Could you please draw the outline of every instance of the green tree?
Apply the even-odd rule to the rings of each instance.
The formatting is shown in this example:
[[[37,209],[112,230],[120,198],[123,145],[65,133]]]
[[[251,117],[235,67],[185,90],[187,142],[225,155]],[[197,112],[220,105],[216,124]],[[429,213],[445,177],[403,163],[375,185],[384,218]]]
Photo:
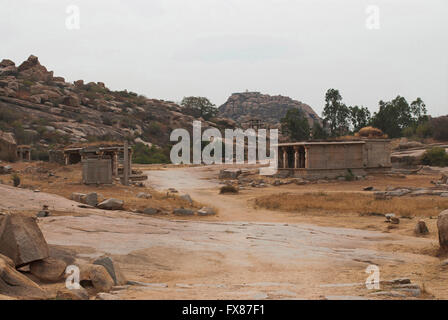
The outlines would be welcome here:
[[[411,103],[410,107],[410,111],[412,115],[413,119],[416,124],[419,124],[428,120],[427,113],[426,105],[420,97],[419,96],[416,100]]]
[[[184,109],[186,113],[191,115],[197,118],[202,117],[204,120],[208,120],[216,116],[218,110],[215,105],[210,102],[206,97],[184,97],[181,103],[181,105]]]
[[[349,130],[349,123],[350,109],[346,105],[342,103],[342,97],[339,91],[335,89],[330,89],[326,92],[325,99],[325,106],[323,111],[323,115],[324,121],[328,126],[330,130],[332,136],[340,136],[346,134]]]
[[[411,109],[408,103],[404,97],[398,96],[390,102],[379,101],[379,111],[373,114],[372,122],[373,126],[380,129],[387,134],[392,138],[400,137],[404,129],[413,125],[414,123],[412,114]]]
[[[324,128],[322,127],[318,121],[315,121],[313,125],[312,132],[312,138],[315,139],[327,139],[328,137],[328,135]]]
[[[308,121],[305,116],[302,110],[295,108],[288,110],[284,118],[282,120],[281,118],[282,132],[288,135],[292,140],[297,141],[309,140],[310,136],[310,127]]]
[[[371,119],[371,114],[369,110],[365,107],[361,106],[362,107],[355,106],[353,107],[349,107],[350,111],[350,121],[353,129],[353,133],[358,131],[362,128],[367,126],[369,123]]]

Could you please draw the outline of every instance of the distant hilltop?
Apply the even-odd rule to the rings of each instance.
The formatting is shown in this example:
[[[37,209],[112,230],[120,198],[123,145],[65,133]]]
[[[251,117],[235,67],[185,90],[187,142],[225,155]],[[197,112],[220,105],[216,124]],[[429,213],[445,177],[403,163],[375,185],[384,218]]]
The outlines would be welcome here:
[[[225,118],[229,118],[240,124],[242,124],[251,120],[258,120],[273,125],[278,125],[289,109],[297,108],[303,111],[311,126],[316,120],[321,124],[321,120],[315,111],[308,105],[285,96],[278,95],[274,96],[257,92],[244,92],[242,93],[233,93],[224,104],[219,107],[219,116]]]

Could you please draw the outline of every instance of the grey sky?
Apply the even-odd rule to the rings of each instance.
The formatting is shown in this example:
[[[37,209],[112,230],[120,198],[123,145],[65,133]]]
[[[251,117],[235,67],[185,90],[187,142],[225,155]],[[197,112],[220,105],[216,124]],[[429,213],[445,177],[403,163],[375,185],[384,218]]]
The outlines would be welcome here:
[[[363,105],[376,112],[379,99],[388,100],[399,94],[411,101],[420,95],[433,115],[448,115],[448,0],[198,0],[76,0],[32,1],[2,0],[0,23],[2,34],[0,58],[10,58],[18,64],[32,54],[37,55],[44,66],[69,80],[103,81],[111,89],[126,89],[154,98],[179,101],[186,95],[207,96],[219,107],[232,92],[253,91],[286,95],[310,105],[321,115],[325,91],[329,88],[336,88],[340,90],[346,103],[350,105]],[[80,12],[80,30],[68,30],[65,25],[67,5],[78,5]],[[380,30],[367,30],[366,25],[368,5],[376,5],[380,10]]]

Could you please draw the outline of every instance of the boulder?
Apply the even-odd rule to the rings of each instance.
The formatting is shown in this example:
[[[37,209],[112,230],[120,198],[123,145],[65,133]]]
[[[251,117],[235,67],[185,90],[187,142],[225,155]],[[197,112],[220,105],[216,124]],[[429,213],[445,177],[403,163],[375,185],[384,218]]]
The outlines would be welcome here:
[[[123,209],[124,201],[118,199],[112,198],[110,198],[98,204],[97,207],[101,209],[110,210],[121,210]]]
[[[239,169],[222,169],[224,170],[220,170],[219,177],[219,179],[237,179],[240,174],[241,174],[241,170]]]
[[[36,218],[19,215],[0,214],[0,253],[12,259],[16,267],[19,267],[30,263],[34,261],[45,259],[49,256],[49,249],[41,231],[36,222]]]
[[[81,198],[81,202],[90,206],[94,206],[93,207],[97,206],[98,202],[98,196],[96,192],[92,192],[87,194]]]
[[[157,214],[160,210],[156,208],[145,208],[142,212],[143,214],[152,215]]]
[[[45,299],[49,297],[44,290],[39,286],[27,277],[15,269],[15,265],[13,261],[7,257],[0,255],[0,293],[5,295],[29,299]]]
[[[139,192],[137,195],[137,198],[148,199],[152,198],[152,195],[148,193],[143,192]]]
[[[94,289],[98,292],[109,292],[114,285],[114,281],[104,266],[100,265],[90,264],[84,264],[80,266],[80,281],[86,281],[91,282]]]
[[[67,265],[64,261],[57,259],[51,258],[49,258],[42,260],[35,261],[30,264],[30,272],[40,280],[50,282],[56,282],[62,279],[64,275]]]
[[[439,214],[437,223],[438,231],[439,243],[441,248],[445,250],[448,250],[448,210],[445,210]]]
[[[197,211],[198,215],[203,216],[215,215],[216,213],[216,211],[212,208],[206,207],[205,207],[201,208],[201,209]]]
[[[75,192],[71,194],[71,200],[82,203],[82,198],[86,196],[86,194],[81,193],[77,193]]]
[[[89,300],[89,295],[87,291],[82,287],[81,288],[81,285],[79,289],[70,289],[64,288],[58,291],[56,296],[56,300]]]
[[[396,217],[392,217],[390,220],[391,223],[394,224],[398,224],[400,223],[400,219]]]
[[[443,173],[441,179],[441,184],[448,184],[448,174]]]
[[[175,209],[174,208],[173,213],[176,215],[189,216],[194,215],[194,211],[189,209],[179,208]]]
[[[429,233],[429,232],[428,228],[424,220],[420,220],[416,225],[414,229],[414,233],[417,235],[425,235]]]
[[[92,263],[94,264],[103,266],[107,271],[114,281],[114,285],[117,286],[121,286],[126,284],[127,280],[122,272],[120,268],[111,258],[106,256],[107,257],[102,257],[97,259]]]
[[[192,204],[193,201],[189,194],[185,194],[180,196],[181,199],[186,201],[190,204]]]

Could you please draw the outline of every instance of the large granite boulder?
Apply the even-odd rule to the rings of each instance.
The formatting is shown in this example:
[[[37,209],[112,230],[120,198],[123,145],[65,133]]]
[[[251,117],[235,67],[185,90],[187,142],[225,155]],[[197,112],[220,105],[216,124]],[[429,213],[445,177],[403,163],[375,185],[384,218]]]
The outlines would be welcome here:
[[[80,266],[80,280],[81,282],[85,281],[89,281],[97,292],[109,292],[114,285],[114,281],[104,266],[100,265],[90,264],[85,264]]]
[[[122,210],[123,208],[124,203],[123,201],[118,199],[111,198],[109,199],[102,201],[104,202],[99,203],[97,207],[101,209],[110,210]]]
[[[19,267],[30,263],[34,261],[41,260],[49,257],[49,249],[43,235],[36,222],[36,218],[19,215],[0,214],[0,253],[12,259],[16,267]]]
[[[56,282],[62,279],[64,275],[67,265],[64,261],[50,257],[46,259],[42,260],[35,261],[30,264],[30,272],[40,280],[48,282]]]
[[[29,299],[44,299],[48,297],[45,291],[39,286],[27,277],[15,269],[15,265],[13,261],[9,258],[5,256],[0,254],[0,294],[4,295],[17,297]]]

